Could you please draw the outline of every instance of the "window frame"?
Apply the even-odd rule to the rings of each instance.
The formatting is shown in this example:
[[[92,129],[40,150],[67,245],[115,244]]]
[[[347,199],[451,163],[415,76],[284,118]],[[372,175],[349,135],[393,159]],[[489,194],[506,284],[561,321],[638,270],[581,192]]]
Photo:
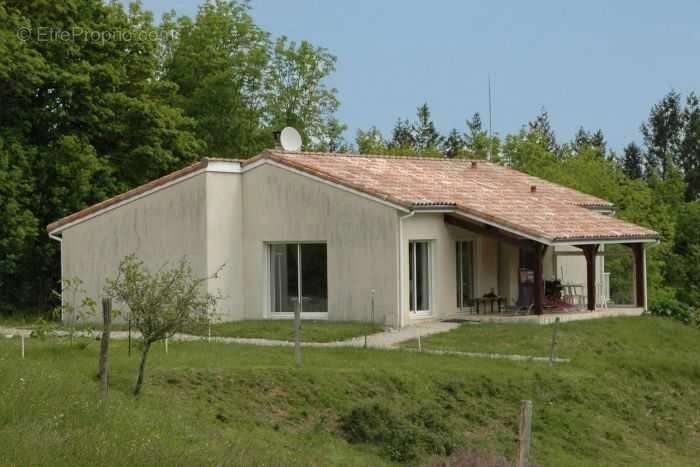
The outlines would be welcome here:
[[[408,302],[409,306],[409,312],[418,317],[432,316],[433,300],[433,292],[434,288],[433,279],[434,275],[433,266],[433,241],[424,239],[411,239],[408,243],[408,252],[409,258],[408,262],[409,270],[408,279],[409,277],[409,298]],[[428,298],[427,300],[428,308],[424,310],[417,310],[417,282],[415,279],[417,275],[416,247],[414,246],[419,243],[425,245],[427,249],[427,256],[428,260],[427,271],[428,276],[427,281]],[[411,284],[411,276],[414,280]]]
[[[266,298],[265,317],[268,319],[294,319],[294,312],[277,312],[273,311],[274,303],[272,299],[273,294],[272,261],[272,246],[277,245],[296,245],[297,249],[297,300],[300,300],[302,289],[302,271],[301,248],[302,244],[323,244],[326,248],[326,294],[327,308],[325,312],[304,312],[302,302],[301,314],[301,319],[322,320],[327,320],[329,315],[328,304],[328,297],[329,293],[328,284],[328,245],[326,241],[271,241],[264,242],[265,258],[265,271],[266,281],[265,294]]]

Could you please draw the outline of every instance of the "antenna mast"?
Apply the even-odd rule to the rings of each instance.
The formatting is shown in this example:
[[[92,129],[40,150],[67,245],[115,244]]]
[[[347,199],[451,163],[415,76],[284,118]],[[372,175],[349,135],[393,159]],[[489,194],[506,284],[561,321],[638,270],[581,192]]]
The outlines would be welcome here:
[[[490,73],[488,73],[488,104],[489,120],[489,124],[488,155],[488,161],[492,160],[492,153],[491,155],[492,147],[492,101],[491,86],[491,82]]]

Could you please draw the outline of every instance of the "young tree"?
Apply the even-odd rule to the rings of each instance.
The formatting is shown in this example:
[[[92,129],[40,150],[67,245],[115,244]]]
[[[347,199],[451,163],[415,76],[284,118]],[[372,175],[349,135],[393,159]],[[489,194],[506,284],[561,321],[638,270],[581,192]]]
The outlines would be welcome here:
[[[212,276],[204,278],[196,278],[189,263],[184,257],[175,267],[169,268],[165,265],[155,272],[150,272],[135,255],[129,255],[120,262],[117,276],[113,279],[108,279],[105,288],[105,295],[128,306],[132,319],[142,335],[143,345],[136,383],[133,391],[135,396],[140,393],[144,379],[145,368],[148,354],[153,343],[167,338],[191,324],[208,322],[209,310],[215,308],[218,297],[208,293],[203,289],[209,279],[216,278],[221,268]]]
[[[681,144],[680,153],[680,164],[684,174],[687,185],[686,201],[697,201],[700,197],[700,100],[696,94],[692,93],[687,97],[686,106],[683,112],[684,126],[684,136]]]
[[[392,136],[390,144],[391,147],[397,149],[404,149],[415,150],[417,147],[416,137],[414,127],[409,121],[408,119],[404,119],[398,118],[392,132]]]

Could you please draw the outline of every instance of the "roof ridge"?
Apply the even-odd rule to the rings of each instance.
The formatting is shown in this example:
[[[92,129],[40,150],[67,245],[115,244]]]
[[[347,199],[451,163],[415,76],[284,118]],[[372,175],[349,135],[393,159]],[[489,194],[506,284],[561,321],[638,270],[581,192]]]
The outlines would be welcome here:
[[[285,155],[312,155],[326,157],[340,157],[357,158],[380,159],[420,160],[440,161],[449,162],[467,163],[476,162],[486,163],[490,165],[501,165],[484,159],[450,158],[442,156],[431,156],[391,154],[371,154],[349,153],[314,151],[295,151],[273,150],[267,150],[269,153]]]

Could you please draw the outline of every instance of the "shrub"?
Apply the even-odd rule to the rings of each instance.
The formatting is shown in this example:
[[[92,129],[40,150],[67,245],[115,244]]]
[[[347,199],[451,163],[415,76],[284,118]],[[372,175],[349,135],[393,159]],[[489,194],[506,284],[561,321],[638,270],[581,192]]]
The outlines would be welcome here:
[[[415,409],[392,407],[374,402],[359,405],[355,407],[345,416],[341,418],[341,428],[347,440],[353,443],[366,443],[378,446],[388,458],[397,462],[407,462],[416,458],[422,453],[445,456],[452,453],[457,443],[452,431],[446,421],[447,417],[438,406],[428,405],[421,405]]]
[[[697,309],[692,308],[684,303],[672,298],[667,298],[658,300],[650,306],[649,310],[650,314],[658,316],[667,317],[683,322],[685,324],[697,326],[700,322],[700,314]]]

